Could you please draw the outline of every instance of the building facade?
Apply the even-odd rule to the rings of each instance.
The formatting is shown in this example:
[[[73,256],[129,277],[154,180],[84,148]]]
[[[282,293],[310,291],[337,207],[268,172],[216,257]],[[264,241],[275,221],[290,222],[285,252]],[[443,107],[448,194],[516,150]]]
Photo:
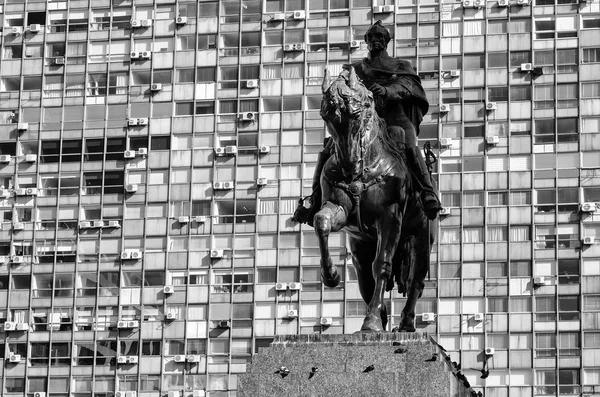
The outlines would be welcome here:
[[[0,0],[2,35],[0,67],[0,318],[0,394],[9,397],[170,397],[235,396],[237,374],[245,371],[254,351],[270,342],[274,334],[355,332],[366,315],[342,233],[329,239],[335,260],[345,268],[343,285],[334,289],[321,287],[317,240],[311,228],[290,222],[299,196],[309,194],[316,159],[326,133],[320,116],[321,82],[326,66],[336,75],[343,64],[366,56],[363,33],[378,18],[393,31],[389,53],[410,60],[418,71],[432,106],[421,127],[420,142],[431,141],[439,156],[435,171],[446,213],[442,216],[425,293],[418,305],[418,331],[432,333],[462,367],[472,385],[489,397],[576,396],[600,393],[600,22],[599,1],[560,0],[436,1],[395,0],[239,0],[211,1],[155,0]],[[404,297],[390,294],[392,326],[398,323]],[[485,361],[491,373],[487,379],[479,378]]]

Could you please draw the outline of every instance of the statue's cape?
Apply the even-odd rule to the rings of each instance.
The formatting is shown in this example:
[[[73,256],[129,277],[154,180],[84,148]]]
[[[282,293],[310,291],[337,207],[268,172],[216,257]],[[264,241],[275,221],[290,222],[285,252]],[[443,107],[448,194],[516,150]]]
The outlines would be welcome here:
[[[428,112],[429,104],[419,76],[415,72],[410,62],[400,59],[387,56],[382,56],[373,61],[367,58],[353,63],[355,69],[357,74],[368,87],[372,84],[376,83],[392,90],[393,95],[396,91],[398,95],[405,98],[402,103],[405,112],[415,127],[418,135],[419,127],[424,115]]]

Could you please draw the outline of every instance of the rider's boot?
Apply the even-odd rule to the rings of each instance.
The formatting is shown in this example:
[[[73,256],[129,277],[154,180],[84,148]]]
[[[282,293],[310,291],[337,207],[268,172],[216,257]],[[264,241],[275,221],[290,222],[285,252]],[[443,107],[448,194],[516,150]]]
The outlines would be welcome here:
[[[442,210],[442,206],[434,189],[427,166],[419,148],[417,146],[407,147],[407,149],[409,164],[414,175],[420,184],[421,186],[421,198],[424,211],[428,219],[433,220],[437,217],[438,212]]]
[[[298,206],[293,215],[292,220],[299,223],[306,223],[312,227],[313,225],[313,219],[316,213],[320,210],[322,203],[322,193],[320,183],[320,178],[324,165],[331,155],[332,151],[332,143],[331,139],[326,139],[324,149],[319,153],[317,163],[313,177],[312,192],[311,196],[308,198],[310,205],[309,209],[304,206],[304,201],[301,197],[299,201]]]

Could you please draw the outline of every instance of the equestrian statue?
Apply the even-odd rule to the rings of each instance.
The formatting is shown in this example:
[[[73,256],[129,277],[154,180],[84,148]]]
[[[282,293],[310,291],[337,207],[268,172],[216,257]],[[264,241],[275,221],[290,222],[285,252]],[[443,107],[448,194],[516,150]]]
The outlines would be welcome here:
[[[424,280],[429,270],[430,252],[435,236],[437,213],[442,209],[431,175],[431,164],[436,160],[427,144],[426,151],[428,159],[426,163],[417,142],[420,124],[429,107],[421,82],[409,62],[390,57],[385,49],[391,38],[388,30],[378,21],[364,34],[370,56],[345,67],[338,77],[332,80],[327,71],[322,85],[323,97],[320,113],[326,124],[331,137],[327,139],[316,168],[309,208],[305,207],[302,198],[294,215],[294,220],[314,227],[319,240],[322,282],[329,287],[336,287],[341,280],[339,272],[331,259],[328,246],[329,233],[344,230],[348,237],[350,249],[358,276],[360,293],[369,307],[361,331],[382,331],[386,329],[388,317],[383,294],[392,289],[396,280],[400,292],[408,296],[398,330],[414,332],[415,306],[424,288]]]

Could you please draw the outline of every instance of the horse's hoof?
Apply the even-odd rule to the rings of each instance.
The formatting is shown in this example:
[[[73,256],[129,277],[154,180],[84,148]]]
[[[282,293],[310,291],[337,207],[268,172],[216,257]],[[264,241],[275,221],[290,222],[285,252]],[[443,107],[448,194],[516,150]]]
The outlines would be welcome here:
[[[368,314],[365,319],[361,328],[361,332],[379,332],[383,331],[383,327],[382,325],[381,318],[372,314]]]
[[[405,332],[415,332],[416,330],[415,326],[414,325],[414,320],[411,321],[411,320],[402,319],[400,324],[399,326],[399,330]]]
[[[336,287],[340,284],[341,280],[341,277],[336,267],[333,267],[331,273],[328,277],[325,273],[323,269],[321,269],[321,276],[323,284],[328,287],[332,288]]]

